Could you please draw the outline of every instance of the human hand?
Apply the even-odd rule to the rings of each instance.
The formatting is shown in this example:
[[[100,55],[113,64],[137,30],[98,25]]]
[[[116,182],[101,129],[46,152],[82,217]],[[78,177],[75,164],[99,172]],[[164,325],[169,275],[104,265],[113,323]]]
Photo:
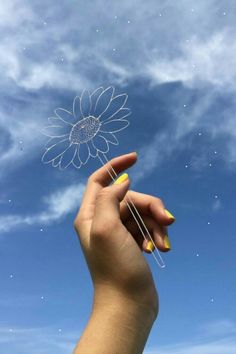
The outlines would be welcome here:
[[[134,164],[137,158],[136,152],[114,158],[106,165],[94,172],[89,178],[80,208],[74,224],[92,277],[97,301],[108,301],[108,297],[123,299],[128,299],[134,302],[148,306],[154,310],[157,316],[158,308],[158,297],[151,271],[142,253],[146,248],[147,244],[140,232],[124,200],[125,196],[129,195],[140,213],[158,249],[162,251],[168,251],[164,243],[164,237],[167,233],[167,227],[175,220],[167,215],[164,205],[160,199],[155,197],[128,190],[130,182],[127,178],[123,183],[110,185],[111,179],[107,171],[110,164],[118,174]]]

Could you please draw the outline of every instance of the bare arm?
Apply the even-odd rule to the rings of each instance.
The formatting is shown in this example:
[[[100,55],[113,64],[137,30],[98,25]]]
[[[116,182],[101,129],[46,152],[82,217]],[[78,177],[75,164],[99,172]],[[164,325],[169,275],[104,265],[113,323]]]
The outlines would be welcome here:
[[[142,253],[147,249],[147,243],[142,237],[124,201],[130,183],[128,178],[119,184],[109,185],[111,180],[104,166],[93,174],[89,179],[80,210],[75,221],[75,226],[91,275],[94,287],[94,300],[90,318],[73,354],[138,354],[142,353],[150,331],[158,313],[158,296],[150,269]],[[168,251],[164,238],[167,233],[166,226],[174,221],[166,212],[162,201],[157,198],[130,191],[128,192],[139,209],[145,222],[148,227],[157,247],[162,251]],[[119,173],[132,165],[136,160],[136,154],[128,154],[116,158],[110,161],[114,169]]]

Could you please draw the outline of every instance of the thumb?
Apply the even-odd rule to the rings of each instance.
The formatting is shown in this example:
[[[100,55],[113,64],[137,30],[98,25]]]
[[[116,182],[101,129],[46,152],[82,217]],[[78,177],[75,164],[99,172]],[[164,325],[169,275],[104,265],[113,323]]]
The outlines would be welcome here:
[[[104,188],[100,191],[96,199],[93,222],[93,231],[102,229],[101,231],[106,233],[108,229],[108,225],[114,227],[114,223],[118,227],[118,223],[122,224],[120,217],[120,203],[124,198],[129,188],[130,183],[129,178],[127,172],[118,177],[112,185]]]

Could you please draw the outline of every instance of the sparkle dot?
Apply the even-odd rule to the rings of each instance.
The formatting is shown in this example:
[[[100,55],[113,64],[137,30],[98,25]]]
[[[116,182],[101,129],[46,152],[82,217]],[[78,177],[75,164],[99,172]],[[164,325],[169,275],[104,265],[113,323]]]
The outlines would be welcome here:
[[[117,19],[118,17],[119,16],[114,16],[114,19]]]
[[[10,274],[10,278],[12,279],[13,278],[13,274]]]
[[[227,15],[226,14],[226,12],[223,12],[223,16]]]
[[[186,163],[185,168],[188,168],[188,165]]]
[[[9,332],[13,332],[13,329],[11,328],[10,327]]]
[[[211,301],[212,304],[214,302],[214,298],[211,298],[210,302]]]
[[[113,48],[114,53],[116,50],[116,48]]]
[[[207,222],[208,225],[210,225],[210,222]]]
[[[129,25],[131,21],[129,20],[127,22]]]
[[[61,59],[61,62],[65,61],[64,60],[63,56]]]
[[[186,42],[189,43],[191,41],[188,39],[186,39]]]
[[[214,198],[217,199],[218,199],[218,195],[215,195]]]
[[[42,23],[45,25],[47,25],[47,22],[45,21]]]
[[[196,257],[199,257],[199,254],[197,252]]]
[[[192,12],[196,11],[192,8],[191,11]]]
[[[26,47],[23,47],[23,51],[27,50],[26,49]]]
[[[200,132],[197,134],[200,136],[203,134]]]
[[[182,106],[186,108],[187,105],[185,104]]]
[[[41,227],[40,232],[43,232],[43,228],[42,229]]]
[[[160,12],[159,16],[161,17],[162,15]]]
[[[10,203],[13,201],[10,199],[7,201]]]
[[[217,151],[214,151],[214,154],[217,154]]]
[[[209,167],[212,167],[212,164],[210,162]]]
[[[41,300],[44,300],[44,296],[41,296]]]
[[[58,332],[61,332],[63,330],[60,328],[59,327]]]

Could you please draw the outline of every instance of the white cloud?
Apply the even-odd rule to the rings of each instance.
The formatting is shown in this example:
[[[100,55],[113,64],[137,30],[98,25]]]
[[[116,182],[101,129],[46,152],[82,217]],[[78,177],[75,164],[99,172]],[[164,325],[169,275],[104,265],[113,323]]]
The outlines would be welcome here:
[[[46,327],[25,328],[13,327],[6,327],[0,326],[0,340],[1,348],[3,348],[4,352],[16,352],[20,354],[38,354],[39,352],[43,354],[50,354],[54,353],[61,354],[71,354],[80,336],[81,330],[75,331],[76,330],[70,331],[58,328]]]
[[[0,233],[8,232],[13,229],[27,225],[42,225],[47,225],[53,222],[57,221],[61,221],[62,218],[71,213],[75,211],[79,208],[82,198],[85,186],[84,184],[80,183],[78,184],[69,186],[59,190],[46,197],[43,198],[45,209],[41,212],[35,214],[27,215],[6,215],[0,216]]]

